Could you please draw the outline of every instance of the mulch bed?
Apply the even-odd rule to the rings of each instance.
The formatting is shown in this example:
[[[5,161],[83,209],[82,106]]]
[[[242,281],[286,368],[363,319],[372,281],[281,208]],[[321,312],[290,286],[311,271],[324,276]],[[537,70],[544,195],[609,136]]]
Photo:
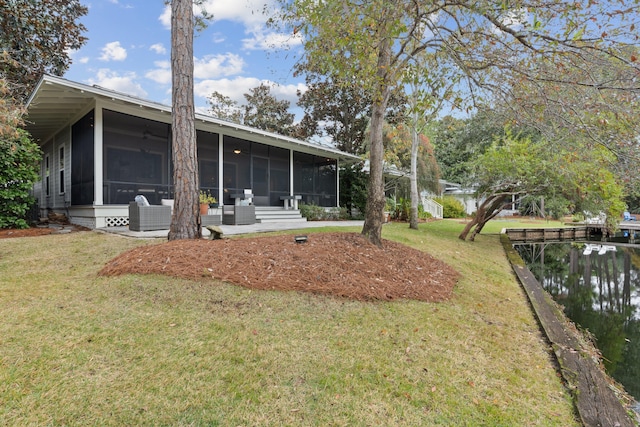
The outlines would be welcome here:
[[[390,241],[384,241],[382,248],[373,245],[361,235],[356,233],[309,233],[307,243],[295,243],[293,235],[215,240],[181,240],[135,248],[116,257],[101,270],[100,274],[107,276],[127,274],[161,274],[190,279],[204,280],[217,279],[254,289],[273,290],[291,290],[333,295],[360,300],[383,300],[412,299],[434,302],[448,300],[459,277],[458,273],[446,264],[421,251]]]

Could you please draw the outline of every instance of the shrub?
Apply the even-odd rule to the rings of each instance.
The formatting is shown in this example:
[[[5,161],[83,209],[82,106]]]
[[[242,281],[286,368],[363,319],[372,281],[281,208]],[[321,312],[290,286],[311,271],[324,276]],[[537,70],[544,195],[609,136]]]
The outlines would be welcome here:
[[[432,217],[431,213],[427,212],[424,210],[424,206],[421,204],[419,204],[418,207],[418,218],[421,219],[428,219],[432,218]]]
[[[363,171],[363,163],[359,162],[354,164],[343,167],[340,171],[339,177],[340,181],[340,196],[339,205],[346,207],[346,212],[359,212],[361,216],[365,212],[367,197],[368,173]]]
[[[446,196],[434,199],[434,200],[439,203],[443,206],[443,218],[461,218],[466,217],[465,207],[459,200],[454,197],[450,196]]]
[[[37,144],[32,141],[27,132],[19,130],[16,136],[5,135],[0,138],[0,228],[25,228],[29,226],[25,218],[34,200],[30,193],[34,182],[38,181],[38,164],[41,159],[41,151]]]
[[[306,218],[309,221],[321,221],[342,220],[349,219],[349,213],[347,207],[337,207],[327,208],[315,205],[316,204],[310,204],[300,203],[299,208],[302,216]]]
[[[401,197],[396,205],[395,218],[402,221],[408,221],[410,217],[411,209],[411,200],[408,198],[403,198]]]

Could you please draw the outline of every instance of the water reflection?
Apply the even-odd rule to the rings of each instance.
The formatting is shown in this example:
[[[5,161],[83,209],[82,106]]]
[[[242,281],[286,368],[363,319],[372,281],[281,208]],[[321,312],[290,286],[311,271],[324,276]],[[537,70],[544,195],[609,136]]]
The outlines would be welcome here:
[[[622,384],[628,392],[640,402],[640,250],[637,245],[595,245],[589,246],[585,243],[542,243],[518,245],[515,246],[529,268],[543,286],[564,309],[565,315],[583,329],[587,329],[595,337],[597,345],[602,354],[605,368],[610,375]]]

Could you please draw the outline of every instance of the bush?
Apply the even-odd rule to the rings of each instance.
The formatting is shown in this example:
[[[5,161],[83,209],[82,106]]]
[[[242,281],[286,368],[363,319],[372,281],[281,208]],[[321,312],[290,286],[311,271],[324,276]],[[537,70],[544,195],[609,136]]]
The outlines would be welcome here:
[[[42,155],[40,148],[30,138],[27,132],[19,130],[16,136],[0,136],[0,228],[28,228],[28,224],[25,218],[27,213],[35,201],[30,194],[33,185],[38,179],[38,165]]]
[[[299,208],[302,216],[306,218],[309,221],[318,221],[343,220],[349,218],[349,213],[347,207],[331,208],[326,208],[312,204],[300,203]]]
[[[459,200],[454,197],[450,196],[446,196],[442,197],[433,199],[439,203],[443,206],[443,218],[462,218],[466,217],[466,213],[464,205]]]
[[[359,162],[352,165],[346,166],[341,169],[339,174],[340,184],[340,198],[339,202],[340,206],[344,206],[348,212],[359,212],[361,216],[365,211],[366,207],[367,197],[368,173],[363,171],[363,163]]]
[[[421,204],[419,204],[418,207],[418,218],[421,219],[428,219],[432,218],[432,215],[424,210],[424,206]]]
[[[393,219],[401,221],[408,221],[410,217],[411,207],[411,203],[410,199],[400,197],[395,205],[395,210],[390,213]]]

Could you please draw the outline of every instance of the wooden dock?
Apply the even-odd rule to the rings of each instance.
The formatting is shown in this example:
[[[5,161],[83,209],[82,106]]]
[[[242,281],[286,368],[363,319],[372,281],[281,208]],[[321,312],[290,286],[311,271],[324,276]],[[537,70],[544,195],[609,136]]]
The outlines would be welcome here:
[[[619,240],[628,243],[635,243],[640,241],[640,222],[632,221],[624,221],[618,225],[619,230],[613,234],[608,233],[603,224],[588,224],[582,223],[561,228],[535,228],[531,229],[519,228],[509,228],[503,230],[503,234],[506,234],[512,242],[556,242],[582,240]]]
[[[507,235],[512,242],[559,242],[569,240],[587,239],[589,231],[586,226],[580,227],[552,228],[539,228],[531,229],[515,228],[505,229],[502,233]]]

